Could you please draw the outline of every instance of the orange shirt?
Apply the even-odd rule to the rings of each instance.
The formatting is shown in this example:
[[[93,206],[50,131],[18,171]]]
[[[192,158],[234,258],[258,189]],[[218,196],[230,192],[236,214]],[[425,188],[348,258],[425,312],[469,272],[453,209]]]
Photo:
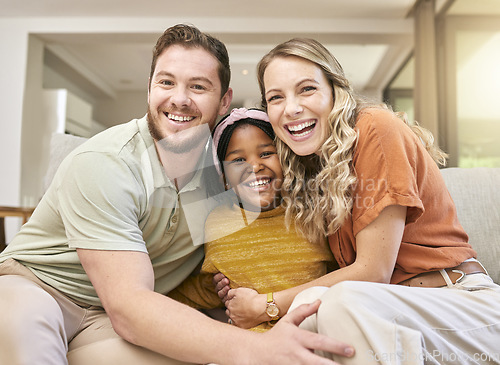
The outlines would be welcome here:
[[[355,128],[359,136],[353,159],[353,164],[358,180],[354,190],[354,201],[351,215],[337,232],[329,237],[329,244],[341,268],[355,262],[356,252],[356,235],[376,218],[384,208],[390,205],[407,206],[406,224],[391,283],[398,283],[423,272],[453,267],[476,254],[468,242],[468,237],[458,220],[454,204],[438,168],[416,134],[401,120],[391,112],[383,109],[370,108],[362,111],[358,117]]]

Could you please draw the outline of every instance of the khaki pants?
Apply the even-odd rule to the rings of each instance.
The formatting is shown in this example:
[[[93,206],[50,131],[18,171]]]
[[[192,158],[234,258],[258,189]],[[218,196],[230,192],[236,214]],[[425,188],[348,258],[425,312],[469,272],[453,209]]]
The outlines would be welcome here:
[[[343,282],[330,288],[318,287],[308,289],[298,295],[289,310],[303,303],[309,303],[319,298],[323,301],[317,313],[306,319],[300,327],[344,341],[353,345],[356,350],[356,355],[349,359],[322,353],[321,355],[335,360],[344,365],[359,364],[367,365],[378,364],[388,365],[397,364],[413,365],[430,364],[500,364],[500,287],[492,282],[489,276],[482,274],[467,275],[462,282],[449,287],[437,288],[419,288],[363,282]]]
[[[108,316],[102,308],[82,305],[77,303],[41,281],[28,269],[14,260],[10,259],[0,265],[0,314],[2,318],[0,329],[0,364],[11,365],[111,365],[115,364],[126,365],[173,365],[186,364],[131,344],[119,337],[113,329]]]

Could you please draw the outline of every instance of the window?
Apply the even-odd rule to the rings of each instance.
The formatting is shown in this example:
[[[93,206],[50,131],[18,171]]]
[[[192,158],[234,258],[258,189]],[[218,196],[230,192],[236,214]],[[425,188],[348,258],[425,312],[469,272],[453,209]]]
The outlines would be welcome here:
[[[500,110],[499,106],[500,98],[500,31],[483,31],[459,30],[455,33],[456,49],[455,57],[456,67],[456,113],[457,117],[456,132],[458,140],[458,167],[474,167],[478,166],[495,167],[500,167]]]
[[[410,121],[414,121],[414,105],[413,100],[414,78],[414,60],[412,56],[402,68],[384,91],[384,101],[391,105],[394,111],[406,113]]]

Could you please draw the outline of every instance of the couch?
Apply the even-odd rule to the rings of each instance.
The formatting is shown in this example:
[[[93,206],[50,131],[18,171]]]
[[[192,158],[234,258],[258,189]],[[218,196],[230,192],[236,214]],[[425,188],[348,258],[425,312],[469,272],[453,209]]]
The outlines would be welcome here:
[[[477,258],[483,265],[496,283],[500,285],[500,168],[480,168],[446,168],[441,170],[449,191],[455,203],[459,220],[469,236],[470,243],[477,253]]]

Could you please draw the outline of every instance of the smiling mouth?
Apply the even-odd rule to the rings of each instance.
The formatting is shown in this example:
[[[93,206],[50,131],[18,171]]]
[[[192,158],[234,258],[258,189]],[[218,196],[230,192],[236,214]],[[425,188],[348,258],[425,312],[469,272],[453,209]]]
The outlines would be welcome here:
[[[196,118],[195,117],[189,116],[181,116],[165,112],[164,115],[169,119],[180,123],[189,122]]]
[[[271,183],[271,179],[269,178],[260,178],[262,179],[258,179],[245,184],[246,185],[253,189],[259,189],[265,187],[266,187]]]
[[[295,137],[302,137],[307,135],[311,133],[313,130],[315,126],[316,122],[314,121],[308,121],[295,125],[290,125],[286,126],[287,129],[290,134]]]

